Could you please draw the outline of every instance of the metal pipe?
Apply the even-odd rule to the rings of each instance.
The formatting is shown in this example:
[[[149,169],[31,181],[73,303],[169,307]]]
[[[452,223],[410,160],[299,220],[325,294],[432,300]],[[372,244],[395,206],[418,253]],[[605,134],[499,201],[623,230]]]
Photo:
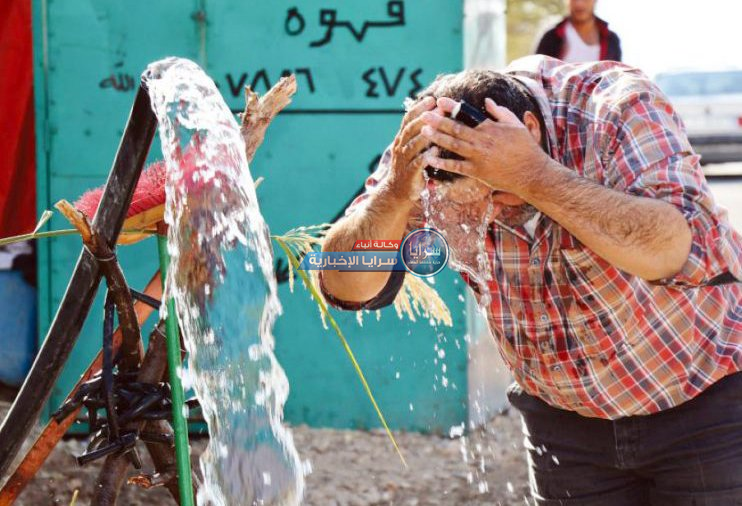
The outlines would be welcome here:
[[[67,413],[62,420],[50,419],[46,426],[13,474],[0,491],[0,506],[9,506],[16,500],[27,484],[31,481],[55,446],[75,420],[82,406],[80,405]],[[85,388],[85,383],[93,377],[96,371],[100,370],[102,366],[102,350],[83,374],[69,395],[68,400],[74,397],[80,389]],[[160,274],[156,273],[149,281],[144,291],[148,295],[155,298],[161,297],[162,290]],[[138,323],[142,324],[153,311],[152,307],[145,304],[140,303],[135,305],[135,309]],[[122,338],[121,328],[114,333],[113,340],[113,350],[114,356],[121,344]]]
[[[66,292],[44,342],[41,347],[29,373],[0,429],[0,479],[5,477],[22,444],[37,421],[57,379],[72,350],[95,297],[101,276],[99,265],[91,253],[83,248]],[[92,226],[110,246],[114,245],[120,232],[138,179],[145,162],[156,128],[156,121],[147,91],[142,84],[137,94]]]
[[[104,387],[107,418],[109,429],[109,439],[117,439],[119,436],[119,426],[116,415],[114,395],[113,394],[113,374],[114,360],[113,353],[114,313],[115,309],[112,295],[109,289],[104,304],[104,316],[103,345],[102,349],[103,355],[103,361],[102,378]]]

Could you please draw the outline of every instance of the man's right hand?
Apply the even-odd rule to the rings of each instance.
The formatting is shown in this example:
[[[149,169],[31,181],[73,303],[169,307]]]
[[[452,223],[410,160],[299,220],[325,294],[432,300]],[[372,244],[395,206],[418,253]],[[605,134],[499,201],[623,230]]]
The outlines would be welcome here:
[[[406,199],[414,203],[418,201],[425,184],[423,170],[427,163],[425,155],[430,141],[420,133],[425,124],[421,118],[422,114],[435,108],[437,103],[433,97],[427,97],[420,100],[405,114],[399,131],[391,147],[391,169],[387,183],[390,191],[394,193],[397,197]]]
[[[433,98],[419,100],[407,113],[390,149],[389,170],[364,204],[349,215],[335,223],[327,232],[322,251],[350,251],[357,240],[375,239],[402,239],[406,231],[425,184],[423,170],[427,163],[424,153],[430,142],[420,134],[424,125],[420,118],[423,113],[437,107]],[[376,296],[390,279],[390,272],[343,272],[330,270],[321,272],[322,286],[326,294],[342,301],[353,302],[365,302]]]

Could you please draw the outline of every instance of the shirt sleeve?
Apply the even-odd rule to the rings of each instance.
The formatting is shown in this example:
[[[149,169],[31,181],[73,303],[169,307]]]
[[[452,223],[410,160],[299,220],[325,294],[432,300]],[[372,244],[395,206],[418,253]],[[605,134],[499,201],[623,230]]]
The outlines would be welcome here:
[[[332,306],[338,309],[351,311],[380,309],[392,304],[404,283],[405,271],[393,271],[386,284],[377,295],[368,301],[362,302],[345,301],[337,298],[328,293],[323,284],[322,271],[318,272],[320,289],[327,302]],[[391,147],[388,147],[381,156],[377,169],[366,179],[363,192],[351,202],[345,211],[344,217],[349,216],[363,205],[378,189],[380,184],[388,175],[390,171],[391,153]]]
[[[601,154],[609,185],[630,194],[663,200],[675,206],[687,220],[692,234],[692,245],[688,259],[676,275],[652,282],[655,284],[679,288],[709,285],[742,280],[742,239],[730,224],[725,210],[716,204],[699,164],[700,157],[694,153],[687,138],[682,120],[677,116],[668,100],[656,86],[648,82],[643,87],[635,85],[633,90],[613,108],[605,124],[605,133],[610,140],[603,144],[608,148]]]
[[[375,310],[383,308],[393,303],[397,295],[403,286],[405,277],[405,271],[393,271],[390,276],[386,284],[375,297],[369,300],[364,302],[344,301],[333,296],[327,292],[324,286],[322,276],[322,271],[319,271],[319,282],[322,293],[328,303],[337,309],[350,311],[369,310]]]

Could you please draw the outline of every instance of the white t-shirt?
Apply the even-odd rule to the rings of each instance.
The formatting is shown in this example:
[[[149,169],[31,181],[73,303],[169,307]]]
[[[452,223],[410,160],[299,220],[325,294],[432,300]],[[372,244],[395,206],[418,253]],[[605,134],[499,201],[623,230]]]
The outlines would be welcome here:
[[[600,59],[600,44],[590,45],[586,44],[574,27],[571,22],[566,22],[566,50],[562,58],[563,61],[573,63],[596,61]]]
[[[535,234],[535,229],[539,218],[541,214],[540,212],[537,212],[526,222],[522,225],[526,230],[531,238],[533,239]]]

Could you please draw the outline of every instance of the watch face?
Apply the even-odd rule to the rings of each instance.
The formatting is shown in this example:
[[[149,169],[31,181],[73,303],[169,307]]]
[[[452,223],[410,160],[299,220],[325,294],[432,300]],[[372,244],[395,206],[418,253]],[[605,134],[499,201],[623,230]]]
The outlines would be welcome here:
[[[442,182],[450,182],[464,177],[463,175],[440,169],[435,168],[431,166],[427,166],[425,169],[427,176],[432,179]]]
[[[429,178],[433,179],[440,182],[449,182],[466,177],[460,174],[440,169],[435,168],[431,166],[426,166],[424,170]],[[440,148],[440,158],[446,159],[463,160],[464,158],[457,154]]]

